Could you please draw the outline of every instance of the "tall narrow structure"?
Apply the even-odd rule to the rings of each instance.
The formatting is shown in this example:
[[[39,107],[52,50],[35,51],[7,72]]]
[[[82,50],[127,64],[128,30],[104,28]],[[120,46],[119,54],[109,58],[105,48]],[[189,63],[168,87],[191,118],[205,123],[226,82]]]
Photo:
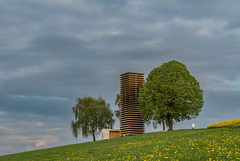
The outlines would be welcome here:
[[[120,119],[120,130],[121,136],[124,136],[138,134],[143,134],[144,132],[144,122],[138,109],[138,100],[139,87],[143,87],[144,79],[144,74],[142,73],[137,73],[129,72],[120,75],[120,81],[121,85],[120,92],[121,98]]]

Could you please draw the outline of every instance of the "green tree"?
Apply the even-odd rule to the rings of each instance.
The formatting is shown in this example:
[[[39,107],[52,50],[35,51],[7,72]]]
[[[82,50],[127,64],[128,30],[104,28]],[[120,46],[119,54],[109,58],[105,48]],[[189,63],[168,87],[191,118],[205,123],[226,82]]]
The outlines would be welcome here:
[[[198,81],[193,77],[187,69],[185,65],[177,61],[173,60],[163,64],[159,67],[154,68],[149,74],[147,78],[143,88],[140,89],[138,101],[139,101],[139,110],[146,123],[153,121],[157,123],[163,123],[166,119],[166,123],[169,127],[169,131],[173,130],[173,119],[177,122],[182,121],[186,119],[191,119],[197,117],[202,108],[204,102],[203,99],[203,92],[200,88]]]
[[[71,126],[73,135],[77,138],[79,133],[82,132],[82,136],[84,137],[93,136],[93,141],[97,140],[96,139],[95,136],[99,134],[103,128],[112,128],[115,120],[114,121],[113,114],[110,109],[110,105],[108,104],[100,97],[97,99],[90,97],[82,97],[84,98],[79,98],[77,99],[77,103],[72,109],[73,114],[74,113],[75,117],[75,121],[72,121]]]
[[[121,100],[121,95],[120,94],[116,94],[115,105],[119,106],[118,107],[118,108],[119,109],[114,111],[115,115],[115,117],[119,119],[120,118],[120,114]]]

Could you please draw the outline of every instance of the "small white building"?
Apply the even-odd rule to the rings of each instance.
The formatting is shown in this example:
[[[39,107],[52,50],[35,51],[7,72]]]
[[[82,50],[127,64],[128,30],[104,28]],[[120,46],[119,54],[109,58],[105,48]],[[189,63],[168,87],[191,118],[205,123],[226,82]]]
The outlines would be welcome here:
[[[195,123],[192,124],[192,129],[195,129]]]
[[[120,137],[120,129],[102,129],[102,140],[107,139],[115,138]]]

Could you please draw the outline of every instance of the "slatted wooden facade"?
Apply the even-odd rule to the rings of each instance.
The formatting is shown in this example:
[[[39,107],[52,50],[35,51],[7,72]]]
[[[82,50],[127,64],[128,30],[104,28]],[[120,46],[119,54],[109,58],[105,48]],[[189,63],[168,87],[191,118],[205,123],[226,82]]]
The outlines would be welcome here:
[[[141,87],[143,87],[144,79],[144,74],[142,73],[137,73],[129,72],[120,75],[120,81],[121,85],[120,92],[121,98],[120,119],[120,130],[121,136],[124,136],[138,134],[143,134],[144,132],[144,123],[142,118],[138,109],[138,102],[137,100],[140,86]]]
[[[120,131],[118,130],[110,130],[109,132],[109,136],[110,140],[111,138],[115,138],[120,137]]]

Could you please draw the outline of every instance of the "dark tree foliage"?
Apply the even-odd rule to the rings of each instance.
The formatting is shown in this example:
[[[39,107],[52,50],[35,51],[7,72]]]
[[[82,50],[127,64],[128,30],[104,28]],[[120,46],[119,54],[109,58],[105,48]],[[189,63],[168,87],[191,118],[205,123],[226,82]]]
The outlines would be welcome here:
[[[102,129],[107,128],[112,128],[115,120],[114,121],[113,114],[110,109],[110,105],[108,104],[100,97],[97,99],[90,97],[82,97],[84,98],[79,98],[77,99],[77,103],[72,109],[73,114],[74,113],[75,117],[75,121],[72,121],[72,122],[71,126],[73,135],[77,138],[79,133],[82,132],[82,136],[84,137],[93,136],[93,141],[97,140],[96,139],[95,136],[99,134]]]
[[[191,119],[197,117],[202,108],[204,102],[203,99],[203,92],[200,88],[198,81],[193,77],[187,69],[185,65],[177,61],[173,60],[163,64],[159,67],[153,69],[149,74],[147,78],[143,88],[140,89],[138,101],[139,101],[139,110],[146,123],[154,122],[156,123],[164,123],[164,119],[169,127],[169,131],[173,130],[173,119],[177,122],[182,121],[186,119]]]

